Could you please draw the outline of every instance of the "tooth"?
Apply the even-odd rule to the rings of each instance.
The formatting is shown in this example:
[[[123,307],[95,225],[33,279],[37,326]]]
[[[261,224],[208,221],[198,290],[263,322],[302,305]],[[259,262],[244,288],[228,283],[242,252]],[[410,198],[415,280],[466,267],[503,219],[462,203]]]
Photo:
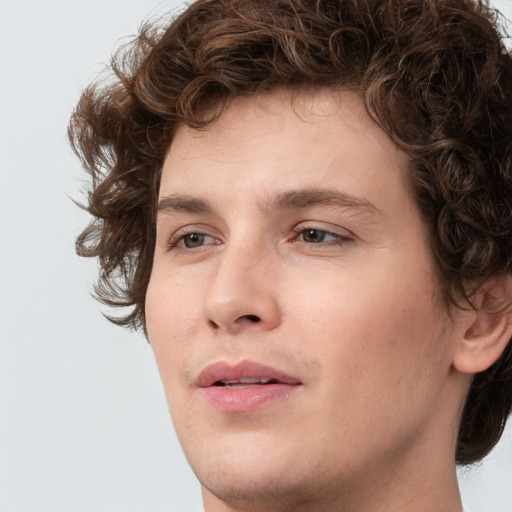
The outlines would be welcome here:
[[[271,379],[259,378],[239,378],[241,379],[225,380],[220,381],[225,385],[247,384],[264,384],[268,383]]]

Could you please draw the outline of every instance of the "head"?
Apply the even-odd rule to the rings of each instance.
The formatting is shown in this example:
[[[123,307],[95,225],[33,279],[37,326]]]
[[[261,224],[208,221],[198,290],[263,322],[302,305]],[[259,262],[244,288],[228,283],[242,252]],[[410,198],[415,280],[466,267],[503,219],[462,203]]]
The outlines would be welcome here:
[[[187,314],[201,311],[213,333],[223,325],[214,318],[215,279],[199,279],[211,285],[200,300],[182,288],[194,279],[178,265],[162,270],[157,225],[159,200],[177,195],[233,204],[231,213],[208,204],[218,218],[204,250],[216,251],[229,246],[222,224],[230,234],[246,207],[227,194],[228,185],[247,194],[247,209],[294,185],[296,176],[286,165],[279,173],[275,164],[295,147],[297,163],[308,159],[300,150],[310,144],[336,144],[336,140],[361,142],[362,152],[352,155],[360,161],[374,149],[390,173],[369,174],[351,196],[370,201],[377,211],[388,208],[397,218],[409,218],[408,257],[394,261],[402,269],[413,261],[408,278],[418,275],[418,286],[400,283],[400,273],[392,274],[393,263],[381,263],[396,280],[375,280],[377,290],[366,289],[362,278],[379,265],[358,268],[360,281],[350,281],[351,298],[363,294],[351,316],[390,336],[418,337],[416,349],[430,343],[421,355],[433,369],[430,376],[434,389],[443,371],[465,374],[463,398],[452,413],[456,432],[453,450],[456,461],[466,465],[484,457],[499,439],[512,406],[512,346],[508,342],[512,248],[512,59],[501,47],[500,17],[483,3],[462,0],[424,1],[198,0],[166,28],[143,27],[137,39],[119,51],[112,61],[114,81],[94,84],[84,92],[70,123],[70,139],[93,178],[87,206],[94,219],[77,240],[78,254],[100,258],[101,273],[96,292],[100,300],[125,312],[111,318],[117,324],[143,330],[154,345],[168,332],[167,347],[172,351],[173,329]],[[349,303],[343,279],[310,275],[323,285],[314,291],[315,305],[301,299],[279,279],[287,272],[272,262],[254,246],[255,267],[274,276],[265,289],[279,282],[283,293],[275,295],[276,311],[242,311],[246,332],[260,331],[267,316],[280,323],[286,309],[301,312],[300,319],[318,303],[334,304],[333,282],[339,285],[342,308],[321,320],[337,327]],[[337,188],[326,163],[336,158],[326,147],[311,146],[326,165],[302,176],[296,187],[327,191]],[[251,140],[265,145],[264,166],[245,165],[245,174],[230,175],[227,171],[233,134],[239,134],[244,163],[257,161],[262,151],[251,152]],[[402,301],[394,302],[401,312],[381,310],[382,316],[368,314],[411,288],[430,305],[408,309]],[[473,358],[483,333],[502,329],[484,358]],[[301,360],[314,383],[318,361],[333,356],[324,352]],[[452,340],[458,336],[467,342],[454,359]],[[190,162],[214,160],[208,175]],[[375,199],[390,199],[380,206],[368,199],[364,186],[371,186]],[[429,412],[434,394],[416,397]],[[354,181],[380,161],[353,170]],[[266,182],[276,184],[265,197],[256,195]],[[281,362],[286,367],[295,350],[291,344]],[[187,203],[177,208],[183,213],[204,205]],[[190,335],[189,325],[177,326],[183,337]],[[165,314],[177,321],[173,324],[158,323]],[[416,322],[406,320],[427,310],[427,314]],[[340,181],[350,194],[353,181]],[[263,181],[262,168],[275,170]],[[177,343],[176,350],[183,355],[188,351]],[[406,408],[403,415],[421,416]],[[170,397],[171,410],[180,400]],[[447,391],[439,384],[436,397]],[[194,197],[194,183],[202,196]],[[306,347],[295,347],[307,356]],[[392,384],[389,372],[383,381]]]

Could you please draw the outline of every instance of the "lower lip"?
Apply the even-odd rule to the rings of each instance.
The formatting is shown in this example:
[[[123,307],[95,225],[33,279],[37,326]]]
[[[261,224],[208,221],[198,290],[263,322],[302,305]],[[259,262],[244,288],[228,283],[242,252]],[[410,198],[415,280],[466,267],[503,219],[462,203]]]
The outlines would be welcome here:
[[[218,411],[234,413],[241,412],[247,412],[261,408],[277,400],[281,400],[286,399],[296,392],[303,386],[298,385],[278,384],[267,384],[237,388],[229,388],[221,386],[211,386],[203,389],[204,398],[208,404]]]

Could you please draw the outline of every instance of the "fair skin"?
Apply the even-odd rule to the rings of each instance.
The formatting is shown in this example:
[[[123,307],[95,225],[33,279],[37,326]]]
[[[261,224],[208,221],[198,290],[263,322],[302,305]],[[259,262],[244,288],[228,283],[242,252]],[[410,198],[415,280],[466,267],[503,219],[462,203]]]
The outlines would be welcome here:
[[[475,312],[455,309],[449,314],[436,281],[427,244],[427,232],[406,181],[407,158],[366,113],[356,93],[319,90],[293,98],[287,90],[237,99],[205,132],[179,127],[163,165],[154,263],[146,301],[147,328],[179,439],[201,484],[206,512],[326,512],[460,512],[462,508],[455,475],[454,457],[459,414],[476,360],[468,346],[474,333]]]

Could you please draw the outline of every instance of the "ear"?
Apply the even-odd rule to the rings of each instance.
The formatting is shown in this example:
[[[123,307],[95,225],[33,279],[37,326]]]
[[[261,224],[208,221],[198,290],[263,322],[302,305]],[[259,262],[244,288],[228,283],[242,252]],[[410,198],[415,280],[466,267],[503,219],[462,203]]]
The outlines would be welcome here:
[[[505,274],[492,277],[485,281],[472,296],[472,300],[475,310],[466,313],[473,313],[464,316],[468,319],[463,337],[455,344],[453,363],[454,368],[460,372],[472,374],[486,370],[500,357],[512,337],[512,275]]]

